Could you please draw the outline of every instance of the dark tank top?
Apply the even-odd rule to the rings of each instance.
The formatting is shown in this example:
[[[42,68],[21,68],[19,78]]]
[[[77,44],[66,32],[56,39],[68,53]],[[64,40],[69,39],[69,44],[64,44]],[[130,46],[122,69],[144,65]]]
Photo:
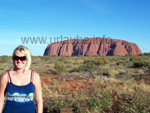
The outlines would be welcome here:
[[[16,85],[12,83],[11,78],[9,71],[8,72],[10,80],[10,81],[7,85],[6,89],[5,93],[6,92],[7,97],[4,109],[3,108],[3,113],[36,113],[35,108],[34,101],[33,103],[33,98],[35,90],[34,85],[32,81],[32,75],[33,71],[31,71],[31,78],[30,83],[26,84],[28,85],[20,86]]]

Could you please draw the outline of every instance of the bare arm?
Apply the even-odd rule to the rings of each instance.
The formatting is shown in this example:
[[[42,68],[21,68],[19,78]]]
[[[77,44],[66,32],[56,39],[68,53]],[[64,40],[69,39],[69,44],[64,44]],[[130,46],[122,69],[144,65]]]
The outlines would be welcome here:
[[[37,105],[37,113],[43,113],[43,105],[42,92],[41,81],[40,77],[38,73],[34,72],[34,81],[35,89],[35,93]]]
[[[4,73],[1,78],[0,81],[0,113],[2,113],[4,100],[5,97],[4,96],[5,90],[8,82],[7,73]]]

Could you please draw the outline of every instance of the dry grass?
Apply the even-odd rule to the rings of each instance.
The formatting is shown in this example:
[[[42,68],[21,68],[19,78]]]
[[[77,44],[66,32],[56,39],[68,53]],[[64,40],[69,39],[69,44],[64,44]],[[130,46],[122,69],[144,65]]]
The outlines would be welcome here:
[[[36,56],[32,57],[32,64],[31,69],[35,70],[41,75],[44,103],[44,113],[59,113],[59,108],[67,107],[72,108],[73,112],[80,113],[84,112],[88,113],[111,112],[136,112],[134,113],[143,112],[150,112],[150,96],[149,98],[150,90],[150,81],[149,83],[150,78],[149,69],[150,71],[149,62],[150,56],[149,55],[145,56],[123,56],[125,57],[117,56],[109,56],[105,57],[91,56],[82,57],[84,56],[68,57],[64,57]],[[12,65],[11,62],[11,57],[7,56],[6,55],[6,59],[3,55],[0,59],[0,74],[4,73],[6,70],[10,69]]]

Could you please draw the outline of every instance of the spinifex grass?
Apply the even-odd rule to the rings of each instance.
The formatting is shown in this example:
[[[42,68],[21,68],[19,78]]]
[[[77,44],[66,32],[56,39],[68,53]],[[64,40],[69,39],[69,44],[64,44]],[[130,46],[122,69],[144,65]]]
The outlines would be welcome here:
[[[59,109],[64,107],[65,108],[71,108],[73,112],[80,113],[88,113],[111,112],[142,112],[150,112],[150,81],[150,62],[149,64],[150,58],[149,54],[145,56],[143,55],[139,55],[135,56],[131,55],[125,56],[107,56],[103,57],[97,56],[78,56],[72,57],[40,56],[32,56],[32,62],[31,69],[35,70],[41,75],[44,103],[44,113],[59,113]],[[3,73],[11,68],[11,57],[6,56],[0,56],[0,73]]]
[[[44,101],[44,104],[48,111],[54,112],[58,113],[60,108],[70,108],[75,112],[80,113],[87,112],[91,113],[96,112],[94,113],[105,112],[136,112],[142,112],[144,111],[149,112],[150,110],[150,101],[149,92],[142,90],[142,86],[139,85],[134,82],[134,80],[130,82],[125,82],[121,80],[113,79],[115,78],[109,79],[105,77],[104,78],[91,81],[91,80],[84,82],[85,84],[83,85],[79,84],[83,87],[75,86],[72,87],[76,87],[73,91],[69,86],[71,86],[71,81],[69,82],[65,81],[69,84],[68,86],[66,84],[62,87],[59,86],[59,82],[57,85],[52,91],[52,92],[56,92],[57,90],[57,97],[53,95],[53,98],[48,99]],[[68,87],[65,88],[65,85]],[[125,87],[127,88],[122,88]]]

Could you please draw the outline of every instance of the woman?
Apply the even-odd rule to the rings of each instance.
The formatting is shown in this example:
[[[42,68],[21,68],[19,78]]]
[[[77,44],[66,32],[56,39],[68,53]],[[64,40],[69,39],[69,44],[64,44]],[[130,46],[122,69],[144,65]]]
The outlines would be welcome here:
[[[23,46],[18,46],[14,51],[12,56],[13,64],[13,70],[11,70],[3,74],[0,81],[0,113],[36,113],[35,106],[33,101],[34,93],[35,93],[36,100],[37,104],[37,113],[42,113],[43,111],[42,92],[41,84],[41,80],[39,74],[29,69],[31,64],[31,54],[28,48],[27,48]],[[7,97],[4,109],[3,108],[4,100],[4,96],[6,92]]]

